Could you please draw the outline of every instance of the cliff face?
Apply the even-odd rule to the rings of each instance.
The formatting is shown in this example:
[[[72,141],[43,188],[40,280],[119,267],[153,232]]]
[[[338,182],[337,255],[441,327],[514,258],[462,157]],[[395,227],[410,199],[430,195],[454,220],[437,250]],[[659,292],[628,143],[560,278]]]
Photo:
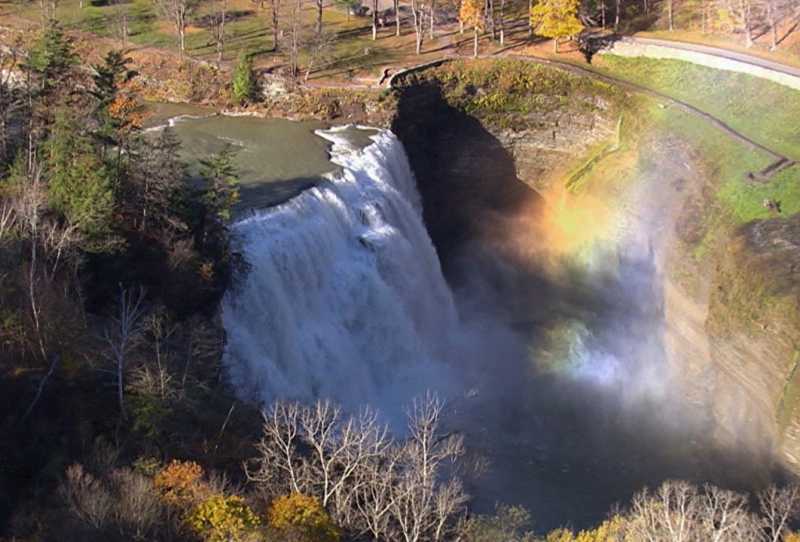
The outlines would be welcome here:
[[[478,63],[476,67],[455,66],[449,71],[426,78],[413,78],[399,87],[396,115],[391,127],[404,144],[415,172],[423,199],[426,224],[446,266],[450,251],[462,243],[480,236],[480,232],[488,229],[493,216],[514,216],[521,209],[537,203],[559,172],[565,173],[576,157],[584,156],[589,148],[614,134],[617,121],[616,112],[606,96],[574,84],[575,77],[562,81],[551,81],[552,88],[536,97],[535,90],[528,91],[533,98],[528,102],[513,101],[507,104],[491,105],[499,94],[515,95],[515,89],[497,87],[469,70],[488,70],[492,63]],[[508,71],[521,70],[523,66],[505,64]]]
[[[712,356],[716,376],[713,399],[716,416],[730,436],[736,436],[738,428],[745,426],[761,427],[766,436],[793,470],[800,471],[800,411],[797,407],[800,396],[800,375],[798,371],[800,334],[800,215],[753,222],[739,229],[728,242],[719,259],[711,292],[707,327],[712,346]]]
[[[633,217],[664,208],[658,228],[665,232],[657,253],[662,307],[664,356],[681,382],[676,399],[687,404],[714,429],[717,441],[734,455],[747,453],[750,462],[769,466],[773,457],[800,472],[800,371],[797,273],[800,269],[800,218],[766,220],[748,225],[715,247],[714,254],[698,264],[691,251],[701,236],[716,188],[696,155],[685,144],[661,141],[641,143],[645,160],[652,162],[652,180],[635,199],[627,200],[613,191],[605,195]],[[407,149],[423,197],[425,220],[450,278],[457,278],[457,255],[462,247],[472,248],[489,231],[502,236],[505,222],[499,218],[538,212],[546,203],[542,198],[576,166],[576,158],[586,159],[591,150],[613,139],[620,116],[620,98],[603,89],[561,82],[559,88],[547,87],[534,101],[543,107],[528,107],[512,97],[504,115],[500,107],[492,108],[495,82],[476,81],[471,68],[460,66],[449,71],[411,76],[398,90],[398,112],[392,126]],[[580,226],[589,229],[597,225],[587,222]],[[636,207],[646,200],[649,207]]]

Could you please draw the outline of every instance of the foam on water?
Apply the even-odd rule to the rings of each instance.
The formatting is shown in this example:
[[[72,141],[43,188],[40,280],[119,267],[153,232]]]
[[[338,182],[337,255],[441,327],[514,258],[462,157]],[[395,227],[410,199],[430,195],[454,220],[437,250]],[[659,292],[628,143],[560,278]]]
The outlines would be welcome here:
[[[241,286],[227,295],[223,302],[223,319],[228,339],[225,358],[230,378],[242,396],[267,403],[278,397],[310,400],[319,397],[331,398],[350,408],[372,403],[391,415],[411,397],[440,382],[447,367],[444,360],[458,322],[453,300],[440,268],[438,257],[422,221],[419,195],[402,145],[390,131],[376,131],[372,144],[360,151],[348,143],[339,129],[317,132],[333,143],[331,160],[342,170],[328,176],[326,181],[281,205],[259,211],[237,222],[232,229],[251,268]]]

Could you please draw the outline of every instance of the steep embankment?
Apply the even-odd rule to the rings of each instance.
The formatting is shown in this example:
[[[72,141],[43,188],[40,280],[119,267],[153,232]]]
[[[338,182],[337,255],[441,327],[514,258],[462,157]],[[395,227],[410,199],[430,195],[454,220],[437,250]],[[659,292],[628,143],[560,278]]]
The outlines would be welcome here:
[[[410,74],[399,80],[399,110],[393,128],[407,148],[425,203],[425,218],[452,282],[466,281],[462,253],[492,247],[492,258],[503,260],[503,265],[549,267],[549,273],[515,274],[515,282],[494,290],[515,298],[506,308],[515,324],[534,322],[536,343],[548,343],[539,360],[574,356],[576,338],[565,338],[575,321],[589,322],[590,336],[612,340],[594,324],[607,316],[596,303],[574,302],[585,288],[613,288],[614,281],[628,282],[619,302],[637,310],[646,303],[654,306],[650,334],[657,336],[657,345],[605,349],[644,366],[663,357],[676,386],[668,388],[672,403],[684,403],[693,421],[715,435],[730,456],[772,454],[792,465],[800,455],[796,371],[796,293],[793,262],[799,253],[792,219],[779,218],[744,224],[780,211],[761,207],[766,200],[794,209],[786,196],[794,169],[757,182],[747,174],[763,170],[774,160],[762,151],[747,146],[664,99],[641,96],[554,69],[511,61],[472,63],[455,63]],[[616,330],[616,335],[637,334],[627,323]],[[649,292],[643,298],[629,292],[640,286]],[[630,257],[626,251],[651,253],[651,257]]]
[[[520,210],[540,202],[540,194],[550,191],[550,183],[564,174],[596,146],[615,135],[622,95],[611,87],[540,66],[528,66],[518,61],[458,62],[402,77],[398,109],[392,129],[404,143],[419,183],[425,205],[425,221],[446,264],[450,252],[461,243],[472,240],[491,229],[486,222],[518,214]]]

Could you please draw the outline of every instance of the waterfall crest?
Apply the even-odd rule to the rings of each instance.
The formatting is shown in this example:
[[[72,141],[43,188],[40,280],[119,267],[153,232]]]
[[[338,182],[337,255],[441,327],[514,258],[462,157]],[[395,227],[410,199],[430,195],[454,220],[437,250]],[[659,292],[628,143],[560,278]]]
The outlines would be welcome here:
[[[376,131],[371,144],[361,151],[353,149],[334,129],[317,133],[333,142],[331,159],[342,171],[328,175],[324,182],[281,205],[257,212],[233,225],[233,231],[251,268],[241,287],[227,294],[223,302],[223,320],[227,335],[225,361],[231,381],[241,396],[266,403],[278,397],[308,400],[320,397],[332,398],[349,408],[371,403],[389,411],[430,386],[433,378],[441,383],[445,357],[457,320],[452,295],[442,275],[439,260],[422,220],[419,195],[402,145],[390,131]]]

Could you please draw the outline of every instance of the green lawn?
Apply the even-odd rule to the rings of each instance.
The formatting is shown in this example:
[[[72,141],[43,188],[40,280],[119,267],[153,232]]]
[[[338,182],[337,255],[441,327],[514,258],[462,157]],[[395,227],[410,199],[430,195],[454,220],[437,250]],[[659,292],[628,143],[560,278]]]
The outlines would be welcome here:
[[[616,77],[640,84],[686,102],[717,117],[745,135],[769,148],[800,161],[800,132],[795,119],[800,119],[800,93],[787,87],[744,74],[713,69],[681,61],[618,57],[613,55],[603,55],[595,62],[595,69]]]
[[[129,38],[132,44],[166,49],[176,51],[178,46],[177,36],[172,26],[159,15],[151,0],[133,0],[129,3],[118,5],[107,3],[92,3],[86,0],[84,8],[79,8],[79,0],[63,0],[58,4],[57,17],[66,28],[95,34],[102,37],[120,38],[117,21],[122,9],[128,14]],[[273,40],[267,11],[261,9],[254,3],[247,0],[232,0],[229,4],[229,19],[226,25],[226,37],[225,60],[233,60],[242,52],[260,54],[264,59],[272,55]],[[378,42],[372,42],[368,28],[369,21],[363,18],[347,17],[341,9],[328,7],[323,11],[324,28],[340,34],[329,57],[347,64],[366,57],[372,62],[390,60],[396,54],[392,47]],[[196,59],[216,60],[216,52],[212,29],[202,22],[205,16],[219,9],[217,2],[203,1],[192,11],[186,37],[187,53]],[[13,13],[33,21],[39,21],[40,15],[36,2],[16,5]],[[316,19],[316,13],[311,4],[307,2],[303,12],[304,25],[310,30]],[[366,56],[365,49],[370,49]]]

